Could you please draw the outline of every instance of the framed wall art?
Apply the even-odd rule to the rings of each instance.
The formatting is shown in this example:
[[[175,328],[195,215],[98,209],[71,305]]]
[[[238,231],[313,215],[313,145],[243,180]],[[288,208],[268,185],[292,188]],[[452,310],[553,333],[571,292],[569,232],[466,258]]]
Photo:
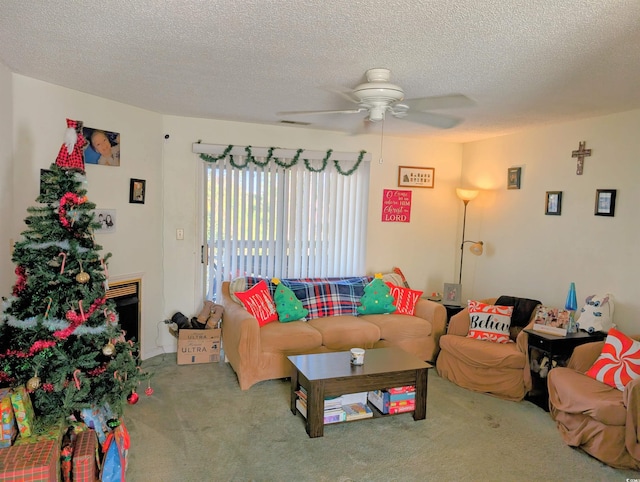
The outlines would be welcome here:
[[[130,181],[130,196],[129,203],[135,203],[144,204],[145,200],[146,188],[146,181],[141,179],[135,179],[131,178]]]
[[[87,141],[87,146],[84,152],[84,158],[85,164],[94,164],[118,167],[120,166],[120,133],[89,127],[83,127],[83,135]]]
[[[461,285],[452,283],[444,283],[444,291],[442,299],[442,303],[445,305],[449,305],[460,306],[461,294]]]
[[[546,191],[545,211],[545,215],[561,215],[562,191]]]
[[[414,167],[404,166],[399,166],[398,181],[398,186],[401,187],[428,188],[434,188],[434,184],[435,168]]]
[[[615,207],[617,190],[613,189],[596,189],[595,210],[595,215],[600,216],[608,216],[613,217],[615,212]]]
[[[94,221],[98,221],[101,227],[94,232],[101,234],[108,233],[114,233],[116,230],[116,209],[96,209],[94,212]]]
[[[508,176],[507,189],[520,189],[521,181],[521,167],[513,167],[508,169]]]

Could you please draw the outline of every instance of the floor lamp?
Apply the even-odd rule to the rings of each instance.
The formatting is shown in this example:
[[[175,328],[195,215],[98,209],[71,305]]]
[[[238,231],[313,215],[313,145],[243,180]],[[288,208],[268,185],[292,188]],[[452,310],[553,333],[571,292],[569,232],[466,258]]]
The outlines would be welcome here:
[[[464,251],[464,243],[472,243],[470,250],[473,255],[480,256],[483,252],[483,241],[477,241],[465,240],[466,219],[467,205],[470,201],[476,198],[479,193],[479,190],[472,190],[457,188],[456,191],[457,196],[463,201],[464,205],[463,225],[462,234],[459,274],[459,283],[461,286],[462,276],[462,271]]]

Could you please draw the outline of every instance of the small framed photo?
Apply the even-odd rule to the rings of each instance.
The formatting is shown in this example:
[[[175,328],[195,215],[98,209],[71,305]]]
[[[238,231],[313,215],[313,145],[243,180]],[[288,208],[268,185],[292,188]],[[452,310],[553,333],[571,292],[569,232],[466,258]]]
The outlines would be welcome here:
[[[520,189],[521,181],[521,167],[513,167],[508,169],[508,178],[507,189]]]
[[[130,181],[130,196],[129,203],[136,203],[143,204],[145,203],[146,185],[146,181],[139,179],[135,179],[131,178]]]
[[[547,215],[561,215],[562,191],[546,191],[545,214]]]
[[[434,188],[434,184],[435,168],[412,167],[404,166],[399,166],[398,181],[398,186],[401,187],[426,188]]]
[[[617,190],[613,189],[596,189],[595,210],[595,215],[600,216],[609,216],[613,217],[615,212],[615,208],[616,196]]]
[[[102,234],[109,233],[114,233],[116,230],[116,209],[95,209],[94,214],[94,221],[100,222],[100,228],[96,229],[96,233]]]
[[[442,304],[446,305],[461,306],[461,284],[445,283],[444,286],[444,291],[442,299]]]

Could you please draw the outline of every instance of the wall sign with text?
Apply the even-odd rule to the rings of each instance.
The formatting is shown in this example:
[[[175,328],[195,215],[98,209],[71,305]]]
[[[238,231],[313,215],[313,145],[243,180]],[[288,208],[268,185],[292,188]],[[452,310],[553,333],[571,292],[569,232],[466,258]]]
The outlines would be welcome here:
[[[406,190],[399,190],[383,189],[382,215],[381,222],[410,222],[411,206],[411,199],[412,191]]]

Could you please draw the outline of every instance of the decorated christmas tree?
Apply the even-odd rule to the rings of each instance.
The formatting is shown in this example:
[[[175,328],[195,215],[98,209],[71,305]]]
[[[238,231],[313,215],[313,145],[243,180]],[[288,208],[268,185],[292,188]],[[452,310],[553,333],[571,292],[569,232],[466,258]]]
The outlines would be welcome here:
[[[81,134],[81,122],[67,120],[68,129],[58,157],[49,170],[42,173],[38,205],[29,207],[22,239],[15,244],[12,257],[17,277],[11,296],[3,299],[0,321],[0,386],[26,386],[31,395],[38,420],[44,423],[61,420],[84,408],[101,407],[107,402],[116,416],[121,414],[125,399],[134,404],[138,397],[136,390],[141,379],[148,378],[139,366],[137,343],[126,339],[119,325],[114,301],[106,299],[108,254],[101,256],[92,232],[101,225],[93,219],[95,204],[87,200],[82,147],[86,141]]]

